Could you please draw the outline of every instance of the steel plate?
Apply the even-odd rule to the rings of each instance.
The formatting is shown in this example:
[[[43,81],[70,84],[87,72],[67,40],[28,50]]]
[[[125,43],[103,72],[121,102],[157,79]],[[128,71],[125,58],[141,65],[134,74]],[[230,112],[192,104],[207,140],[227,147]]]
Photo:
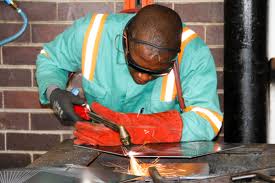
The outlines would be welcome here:
[[[10,169],[0,171],[0,182],[4,182],[31,183],[38,183],[36,182],[43,183],[81,183],[85,182],[90,183],[94,182],[101,183],[113,181],[114,182],[122,182],[131,180],[136,178],[139,176],[130,175],[122,173],[117,172],[113,172],[112,170],[105,167],[103,168],[89,168],[80,166],[70,165],[71,166],[59,167],[50,167],[32,168]]]
[[[242,147],[242,145],[236,144],[230,144],[220,143],[209,141],[198,141],[200,142],[177,143],[166,143],[156,144],[136,145],[130,146],[126,148],[123,146],[96,146],[78,145],[74,145],[82,148],[87,148],[89,149],[107,153],[122,156],[129,156],[129,153],[136,157],[154,157],[177,158],[192,158],[201,156],[214,153],[236,148]]]

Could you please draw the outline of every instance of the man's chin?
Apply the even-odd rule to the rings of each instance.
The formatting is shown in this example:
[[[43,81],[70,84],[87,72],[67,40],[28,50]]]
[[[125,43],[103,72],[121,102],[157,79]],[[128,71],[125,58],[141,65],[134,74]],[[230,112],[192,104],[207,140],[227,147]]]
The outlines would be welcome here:
[[[135,80],[134,78],[135,83],[139,85],[144,85],[150,81],[145,81]]]

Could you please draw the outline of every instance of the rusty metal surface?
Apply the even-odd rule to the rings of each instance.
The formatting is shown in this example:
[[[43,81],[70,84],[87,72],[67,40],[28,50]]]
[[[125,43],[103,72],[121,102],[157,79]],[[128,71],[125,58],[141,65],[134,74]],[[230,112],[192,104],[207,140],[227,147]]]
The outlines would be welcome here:
[[[174,163],[182,163],[186,162],[193,163],[197,162],[204,163],[209,163],[210,171],[210,175],[215,177],[209,179],[188,181],[189,182],[231,182],[231,177],[228,175],[232,175],[244,172],[249,171],[271,167],[275,167],[275,145],[261,144],[253,144],[249,145],[246,145],[240,148],[235,149],[221,152],[191,159],[167,158],[163,158],[159,159],[160,163],[164,162]],[[35,167],[60,165],[69,164],[83,165],[91,167],[106,167],[106,164],[110,163],[116,165],[128,168],[129,164],[129,159],[126,157],[117,156],[103,153],[101,155],[100,153],[82,148],[73,147],[72,141],[66,141],[61,144],[50,151],[35,161],[27,167]],[[156,159],[154,158],[138,158],[140,161],[149,163]]]

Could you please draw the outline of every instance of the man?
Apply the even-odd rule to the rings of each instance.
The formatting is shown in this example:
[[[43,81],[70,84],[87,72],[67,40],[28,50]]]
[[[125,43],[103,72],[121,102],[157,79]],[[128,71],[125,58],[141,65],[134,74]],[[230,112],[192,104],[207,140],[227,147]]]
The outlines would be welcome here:
[[[82,85],[87,103],[91,105],[92,110],[106,118],[124,126],[129,133],[134,144],[206,140],[212,140],[218,133],[222,125],[222,118],[217,95],[217,82],[214,61],[209,49],[197,35],[194,31],[183,25],[179,16],[176,12],[166,7],[154,4],[143,8],[135,15],[123,14],[101,15],[103,14],[89,15],[76,21],[74,25],[61,34],[53,41],[46,44],[38,57],[36,74],[40,93],[40,101],[44,104],[50,102],[64,125],[72,125],[81,120],[73,111],[73,105],[80,105],[85,101],[65,90],[69,72],[83,71]],[[77,138],[76,144],[106,145],[111,146],[120,144],[119,135],[105,126],[81,122],[75,124],[76,129],[74,133]],[[179,105],[173,69],[176,61],[178,62],[182,92],[186,107],[182,113]]]

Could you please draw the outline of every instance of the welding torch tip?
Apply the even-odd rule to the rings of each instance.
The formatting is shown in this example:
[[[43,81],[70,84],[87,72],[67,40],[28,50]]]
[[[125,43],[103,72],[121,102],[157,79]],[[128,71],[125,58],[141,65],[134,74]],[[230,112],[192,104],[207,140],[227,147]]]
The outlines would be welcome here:
[[[123,126],[119,125],[119,129],[120,137],[121,141],[124,146],[128,146],[131,145],[130,135],[129,134],[125,128]]]

